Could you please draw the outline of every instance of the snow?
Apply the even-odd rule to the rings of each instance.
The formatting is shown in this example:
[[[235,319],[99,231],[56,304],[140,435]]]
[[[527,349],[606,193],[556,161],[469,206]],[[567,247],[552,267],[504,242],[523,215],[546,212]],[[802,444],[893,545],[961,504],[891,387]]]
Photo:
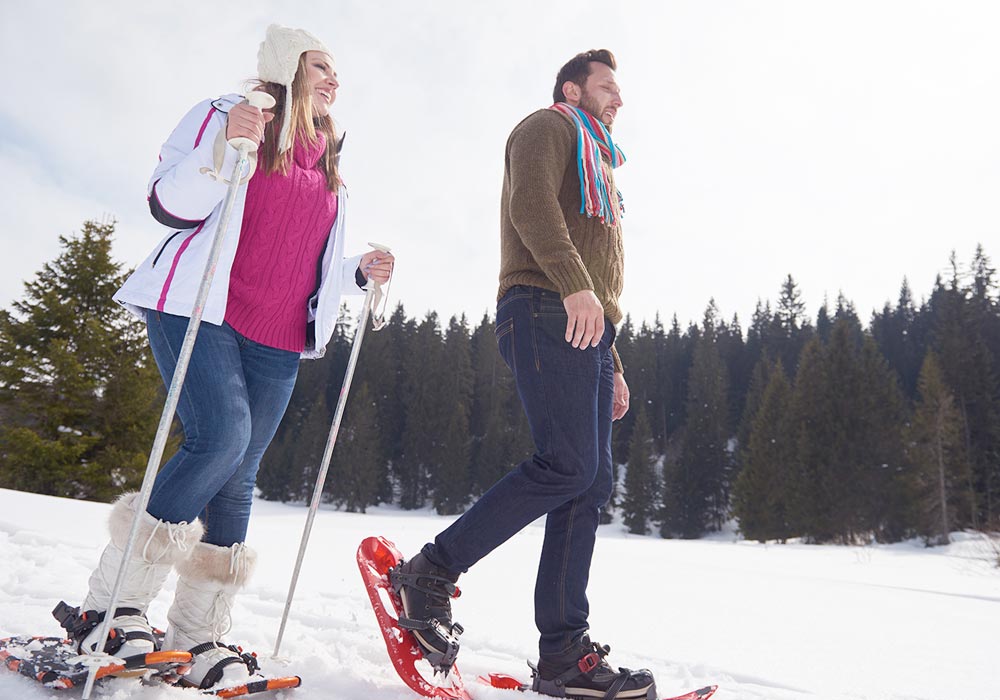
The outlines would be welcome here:
[[[978,535],[958,534],[950,546],[927,550],[919,542],[861,547],[757,544],[740,540],[732,531],[694,542],[627,535],[618,523],[601,528],[590,585],[593,638],[612,645],[611,664],[652,669],[662,697],[717,682],[719,700],[888,699],[982,700],[1000,698],[997,631],[1000,627],[1000,574],[991,545]],[[305,507],[257,501],[247,541],[259,550],[261,563],[250,587],[237,599],[231,640],[258,652],[265,669],[276,675],[302,675],[303,687],[259,696],[276,700],[401,700],[415,698],[391,669],[353,557],[361,538],[379,533],[396,542],[403,554],[411,554],[452,520],[426,512],[406,512],[382,506],[364,515],[321,509],[315,523],[281,651],[284,663],[270,660],[306,515]],[[108,505],[0,490],[0,636],[61,633],[49,612],[61,598],[78,605],[105,539]],[[525,660],[536,656],[531,600],[542,529],[538,521],[477,565],[459,581],[465,594],[455,603],[456,617],[466,628],[458,664],[476,700],[532,698],[476,684],[476,675],[497,671],[528,678]],[[190,700],[194,691],[168,687],[142,688],[122,678],[93,694],[106,700]],[[79,691],[51,691],[23,677],[0,670],[0,700],[32,700],[79,697]],[[149,610],[152,623],[164,626],[174,575]]]

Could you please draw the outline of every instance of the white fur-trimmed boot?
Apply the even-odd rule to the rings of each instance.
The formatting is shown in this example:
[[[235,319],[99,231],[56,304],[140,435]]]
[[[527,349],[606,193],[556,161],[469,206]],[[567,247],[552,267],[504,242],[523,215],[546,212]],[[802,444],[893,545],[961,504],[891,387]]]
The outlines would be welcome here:
[[[237,647],[223,643],[220,639],[230,631],[232,622],[231,610],[236,593],[246,585],[256,565],[257,553],[241,542],[226,548],[199,541],[190,556],[177,565],[179,577],[174,601],[169,611],[165,646],[174,649],[191,651],[194,663],[191,669],[181,680],[182,684],[204,689],[237,686],[248,682],[258,668],[256,658]]]
[[[191,552],[204,533],[200,521],[189,523],[168,523],[143,512],[140,516],[138,535],[133,548],[104,651],[121,658],[155,651],[156,646],[151,627],[145,616],[148,606],[161,589],[172,567]],[[122,562],[139,494],[126,492],[113,505],[109,519],[110,541],[103,551],[97,567],[90,576],[88,593],[81,607],[76,609],[62,601],[52,613],[77,643],[82,654],[96,653],[101,624],[108,610],[112,591]]]

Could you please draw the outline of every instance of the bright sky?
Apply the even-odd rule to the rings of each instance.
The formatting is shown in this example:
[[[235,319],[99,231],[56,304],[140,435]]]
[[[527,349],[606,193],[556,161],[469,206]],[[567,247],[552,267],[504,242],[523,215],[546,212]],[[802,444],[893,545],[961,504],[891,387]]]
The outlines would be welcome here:
[[[22,295],[22,283],[58,253],[58,236],[76,231],[86,218],[117,217],[116,257],[130,266],[140,263],[163,234],[146,209],[145,187],[161,144],[181,116],[199,100],[238,90],[255,72],[257,47],[269,22],[309,29],[332,47],[342,84],[333,113],[348,135],[342,166],[351,194],[348,251],[360,252],[368,240],[391,244],[399,260],[391,295],[414,317],[436,309],[443,318],[465,311],[474,323],[494,304],[499,256],[498,207],[504,144],[511,127],[535,108],[548,106],[556,69],[578,51],[606,46],[617,54],[624,103],[614,134],[629,160],[616,174],[625,199],[626,283],[623,305],[637,320],[677,314],[682,324],[699,320],[711,297],[727,319],[737,312],[745,329],[757,298],[774,300],[787,273],[798,281],[810,314],[842,290],[864,318],[896,295],[905,275],[918,298],[927,294],[953,249],[965,264],[979,241],[1000,262],[1000,4],[990,1],[846,0],[612,2],[513,0],[486,4],[464,0],[210,3],[196,0],[163,3],[0,0],[0,64],[7,66],[0,110],[0,205],[5,221],[0,230],[0,308]]]

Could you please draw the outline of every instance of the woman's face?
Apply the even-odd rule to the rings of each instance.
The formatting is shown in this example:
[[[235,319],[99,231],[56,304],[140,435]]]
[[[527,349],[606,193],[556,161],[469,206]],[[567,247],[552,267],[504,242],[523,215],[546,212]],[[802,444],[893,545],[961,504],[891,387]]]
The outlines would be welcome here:
[[[339,87],[333,60],[328,54],[317,51],[309,51],[305,53],[306,65],[305,81],[311,90],[313,116],[327,116],[336,98],[336,91]]]

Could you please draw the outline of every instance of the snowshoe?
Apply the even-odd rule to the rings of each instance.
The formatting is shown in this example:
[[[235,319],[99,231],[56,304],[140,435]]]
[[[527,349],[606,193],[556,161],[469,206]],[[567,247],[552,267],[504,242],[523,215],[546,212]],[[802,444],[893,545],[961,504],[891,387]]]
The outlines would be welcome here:
[[[532,686],[524,683],[516,677],[502,673],[491,673],[487,676],[478,676],[479,681],[494,688],[524,691],[530,690]],[[718,688],[718,685],[710,685],[678,695],[663,700],[707,700],[712,697]]]
[[[461,627],[447,619],[451,629],[439,622],[439,630],[433,631],[434,623],[415,622],[405,614],[402,600],[398,589],[390,581],[393,571],[402,568],[403,559],[395,545],[382,537],[369,537],[362,542],[357,553],[357,562],[393,665],[402,680],[415,692],[426,697],[444,700],[472,700],[464,687],[454,657],[458,649],[456,639],[449,640],[448,650],[453,649],[446,675],[439,674],[432,664],[447,661],[447,652],[431,661],[415,634],[419,630],[426,639],[437,632],[461,634]],[[430,665],[428,669],[434,675],[442,675],[448,685],[442,685],[429,680],[417,669],[417,663],[426,659]],[[431,576],[438,577],[438,572],[402,571],[404,581],[401,586],[404,590],[409,584],[404,582],[416,576],[418,582]],[[438,603],[438,588],[431,604]],[[444,577],[453,589],[455,582]],[[447,590],[443,582],[438,582],[442,589]]]
[[[33,679],[50,688],[67,689],[85,683],[91,667],[95,662],[101,664],[94,677],[98,680],[111,676],[120,677],[125,676],[160,677],[169,682],[182,674],[191,662],[191,653],[178,651],[159,651],[131,656],[123,659],[108,656],[82,655],[78,653],[76,640],[53,637],[41,637],[20,636],[0,639],[0,661],[10,670]]]

